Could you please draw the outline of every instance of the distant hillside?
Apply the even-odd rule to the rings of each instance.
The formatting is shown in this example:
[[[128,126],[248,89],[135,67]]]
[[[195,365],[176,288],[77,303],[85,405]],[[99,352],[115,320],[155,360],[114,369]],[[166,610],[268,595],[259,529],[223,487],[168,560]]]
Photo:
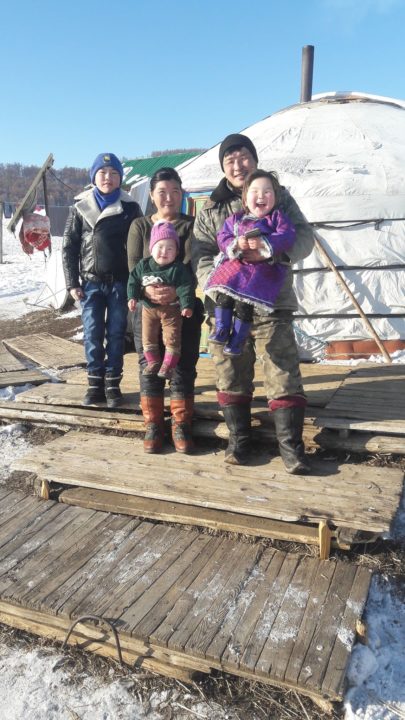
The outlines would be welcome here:
[[[65,167],[58,170],[53,168],[47,172],[46,177],[49,205],[65,206],[72,204],[73,199],[89,182],[88,170],[71,167]],[[36,166],[25,166],[18,163],[11,164],[0,164],[0,200],[6,202],[17,204],[22,200],[34,178],[40,168]],[[42,183],[39,184],[37,201],[40,205],[44,203]]]

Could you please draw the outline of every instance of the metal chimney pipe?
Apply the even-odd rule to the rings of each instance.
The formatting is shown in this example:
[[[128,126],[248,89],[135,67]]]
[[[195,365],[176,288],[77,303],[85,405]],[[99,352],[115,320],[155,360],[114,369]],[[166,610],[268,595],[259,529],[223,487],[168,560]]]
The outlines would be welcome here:
[[[311,101],[312,95],[313,68],[314,54],[314,46],[310,45],[302,47],[302,58],[301,81],[301,95],[300,102],[302,103]]]

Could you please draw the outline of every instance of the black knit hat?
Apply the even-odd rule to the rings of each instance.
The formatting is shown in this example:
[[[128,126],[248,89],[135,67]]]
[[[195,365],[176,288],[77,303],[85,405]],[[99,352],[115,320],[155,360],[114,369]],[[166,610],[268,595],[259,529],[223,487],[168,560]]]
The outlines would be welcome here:
[[[238,148],[245,147],[252,155],[256,162],[258,162],[258,157],[256,149],[252,141],[246,136],[242,134],[229,134],[223,141],[220,146],[219,151],[219,159],[222,170],[223,168],[223,160],[226,152],[232,148],[236,149]]]

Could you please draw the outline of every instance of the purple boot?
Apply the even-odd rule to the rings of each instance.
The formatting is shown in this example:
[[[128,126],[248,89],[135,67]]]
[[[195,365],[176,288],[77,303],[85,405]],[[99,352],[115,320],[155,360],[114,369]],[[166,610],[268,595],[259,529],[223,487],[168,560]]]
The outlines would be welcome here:
[[[241,354],[247,337],[250,333],[252,323],[242,321],[238,318],[235,318],[234,327],[229,340],[223,350],[224,354],[231,356],[237,356]]]
[[[228,340],[230,335],[233,315],[233,309],[228,308],[215,307],[215,330],[209,335],[208,340],[217,344],[225,344]]]

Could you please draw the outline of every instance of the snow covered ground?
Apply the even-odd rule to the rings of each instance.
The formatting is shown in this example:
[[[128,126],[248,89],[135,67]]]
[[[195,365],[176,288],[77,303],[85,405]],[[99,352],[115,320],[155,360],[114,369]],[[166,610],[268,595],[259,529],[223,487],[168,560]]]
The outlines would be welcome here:
[[[0,643],[0,720],[96,720],[155,720],[200,718],[208,720],[232,720],[239,717],[232,708],[226,709],[213,702],[195,701],[185,695],[179,697],[175,690],[151,692],[147,703],[141,701],[134,690],[136,684],[127,678],[117,678],[112,670],[111,681],[104,681],[88,672],[82,673],[79,680],[73,682],[69,670],[64,667],[63,654],[51,648],[40,647],[33,649],[17,643],[12,646]],[[377,575],[373,580],[366,608],[365,618],[369,628],[369,645],[357,644],[354,648],[348,674],[349,685],[344,704],[344,720],[394,720],[405,717],[405,578],[395,581]],[[41,253],[35,252],[31,259],[22,253],[18,241],[5,231],[3,238],[3,262],[0,266],[0,319],[16,318],[34,309],[32,305],[41,290],[44,276],[44,261]],[[0,427],[0,484],[5,484],[12,460],[25,454],[30,448],[25,428],[19,424]],[[394,538],[405,544],[405,505],[403,504],[394,531]],[[0,396],[12,397],[15,389],[9,388],[0,391]],[[396,355],[395,362],[405,362],[404,353]]]

